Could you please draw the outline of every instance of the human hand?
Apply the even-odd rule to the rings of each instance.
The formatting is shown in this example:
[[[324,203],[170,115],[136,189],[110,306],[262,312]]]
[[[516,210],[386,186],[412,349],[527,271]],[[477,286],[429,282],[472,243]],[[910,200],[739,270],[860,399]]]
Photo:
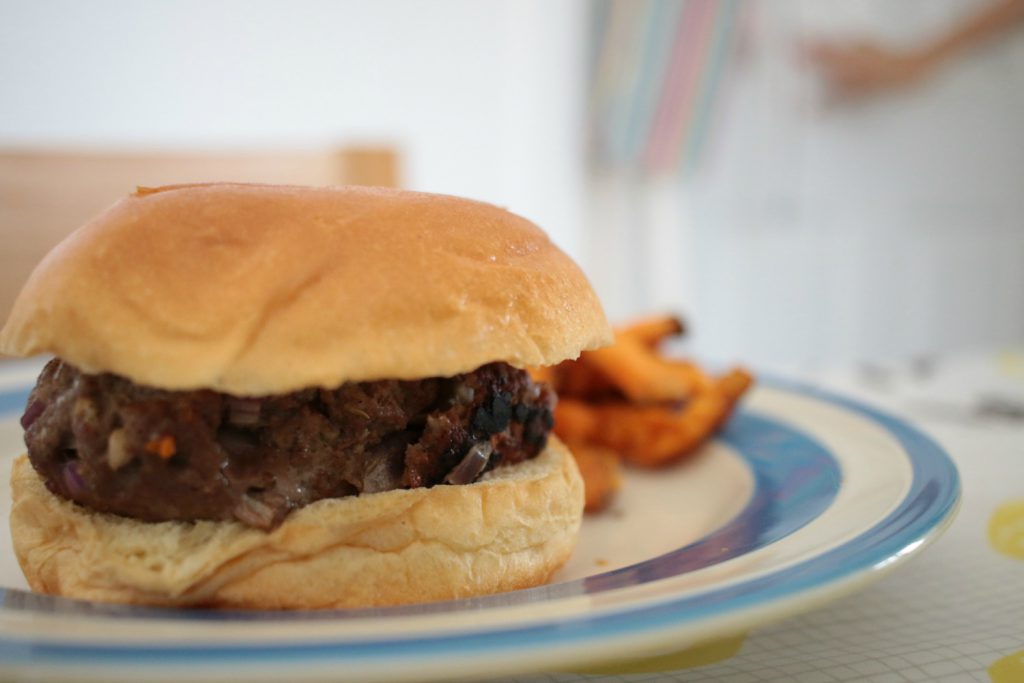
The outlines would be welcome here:
[[[850,43],[815,43],[807,46],[804,52],[808,60],[820,72],[836,99],[854,99],[909,87],[925,77],[931,68],[933,62],[926,53],[894,50],[869,42]]]

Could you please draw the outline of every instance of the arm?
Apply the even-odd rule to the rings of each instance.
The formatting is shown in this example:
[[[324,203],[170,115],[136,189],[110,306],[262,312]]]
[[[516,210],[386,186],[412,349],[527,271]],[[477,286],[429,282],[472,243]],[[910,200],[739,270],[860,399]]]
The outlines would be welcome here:
[[[810,46],[807,53],[812,63],[839,94],[845,96],[865,95],[889,89],[908,86],[927,77],[944,62],[982,44],[990,42],[1013,28],[1024,24],[1024,0],[997,0],[943,34],[916,49],[898,50],[881,46],[871,42],[848,44],[817,43]]]
[[[1007,29],[1020,25],[1024,20],[1024,0],[997,0],[925,47],[922,51],[926,56],[926,60],[934,66],[945,60],[977,45],[986,43],[1004,33]]]

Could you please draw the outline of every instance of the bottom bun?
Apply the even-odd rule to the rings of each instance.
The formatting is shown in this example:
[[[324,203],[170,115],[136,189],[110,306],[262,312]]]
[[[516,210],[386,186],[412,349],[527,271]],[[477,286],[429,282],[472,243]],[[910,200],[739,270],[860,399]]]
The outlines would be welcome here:
[[[233,522],[146,522],[88,510],[51,494],[24,455],[15,462],[12,477],[13,502],[10,521],[16,556],[34,591],[97,601],[174,606],[206,606],[273,609],[353,608],[446,600],[512,590],[543,584],[568,558],[576,542],[582,516],[583,485],[571,453],[553,437],[546,450],[533,460],[493,471],[474,484],[402,490],[319,501],[291,513],[278,528],[268,533]]]

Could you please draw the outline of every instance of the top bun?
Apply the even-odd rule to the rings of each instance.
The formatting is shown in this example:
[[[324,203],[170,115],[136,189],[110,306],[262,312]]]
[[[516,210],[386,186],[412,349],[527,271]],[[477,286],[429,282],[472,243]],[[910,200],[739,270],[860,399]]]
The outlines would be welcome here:
[[[553,364],[611,342],[611,332],[596,296],[579,268],[529,221],[493,205],[447,196],[367,187],[307,187],[206,183],[141,190],[119,202],[68,237],[39,263],[19,296],[0,336],[0,351],[16,355],[51,353],[87,372],[113,372],[144,385],[176,390],[206,388],[237,395],[277,394],[313,386],[333,387],[349,381],[450,376],[499,360],[518,367]]]

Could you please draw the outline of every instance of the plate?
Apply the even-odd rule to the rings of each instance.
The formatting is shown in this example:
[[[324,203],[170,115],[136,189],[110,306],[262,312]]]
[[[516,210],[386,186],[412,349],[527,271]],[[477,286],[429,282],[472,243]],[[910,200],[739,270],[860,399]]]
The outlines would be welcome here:
[[[753,390],[719,437],[686,464],[651,472],[631,470],[613,510],[585,519],[579,547],[567,566],[546,586],[481,598],[388,609],[281,613],[158,609],[96,604],[29,593],[11,552],[6,522],[0,540],[0,678],[31,676],[38,680],[87,681],[208,679],[260,681],[444,679],[592,666],[615,659],[655,656],[737,632],[820,605],[879,577],[933,540],[950,523],[959,499],[959,479],[951,460],[936,444],[907,424],[856,402],[812,388],[768,380]],[[12,458],[23,450],[17,417],[39,366],[17,363],[0,371],[0,476],[6,479]],[[0,510],[9,511],[9,491],[3,487]]]

